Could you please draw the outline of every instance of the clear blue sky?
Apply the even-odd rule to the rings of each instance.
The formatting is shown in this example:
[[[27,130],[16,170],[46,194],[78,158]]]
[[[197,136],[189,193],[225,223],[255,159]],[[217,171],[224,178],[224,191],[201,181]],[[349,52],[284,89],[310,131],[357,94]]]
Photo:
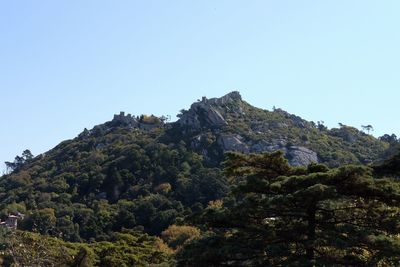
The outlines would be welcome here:
[[[256,106],[270,110],[274,105],[310,120],[324,120],[331,128],[339,122],[357,127],[363,124],[372,124],[375,128],[374,134],[393,133],[400,135],[399,113],[400,85],[400,1],[339,0],[315,1],[282,0],[238,1],[231,0],[187,1],[162,0],[156,1],[45,0],[37,1],[0,1],[0,89],[1,95],[0,162],[11,160],[25,148],[30,148],[35,155],[46,151],[63,140],[73,138],[84,129],[111,119],[113,115],[121,110],[135,114],[149,113],[173,116],[203,95],[210,97],[220,96],[232,90],[239,90],[245,100]]]

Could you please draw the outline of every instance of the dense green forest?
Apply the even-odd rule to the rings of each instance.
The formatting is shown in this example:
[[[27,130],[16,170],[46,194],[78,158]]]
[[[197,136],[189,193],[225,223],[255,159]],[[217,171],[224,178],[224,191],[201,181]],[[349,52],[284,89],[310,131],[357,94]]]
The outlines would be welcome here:
[[[27,261],[40,258],[41,249],[51,260],[36,265],[51,266],[51,262],[58,262],[57,266],[208,266],[308,266],[310,262],[345,266],[346,262],[368,266],[395,264],[399,250],[399,187],[397,179],[399,172],[398,139],[394,134],[376,138],[355,128],[340,124],[339,128],[329,129],[321,122],[309,122],[280,109],[269,111],[256,108],[242,100],[239,93],[233,92],[218,99],[203,99],[193,104],[189,110],[181,110],[178,122],[168,122],[167,117],[115,115],[113,120],[84,131],[75,138],[61,143],[50,151],[35,157],[27,150],[6,164],[9,172],[0,179],[0,215],[3,221],[9,214],[25,214],[24,219],[19,221],[19,232],[3,232],[4,265],[17,262],[22,265],[35,265]],[[16,244],[24,244],[32,254],[25,260],[14,249]],[[310,207],[318,207],[314,214],[314,234],[302,232],[310,225]],[[51,247],[63,247],[62,251],[51,250]],[[281,236],[284,231],[296,236]],[[339,223],[338,216],[349,221]],[[229,150],[240,154],[226,154]],[[360,225],[350,225],[350,220]]]
[[[228,154],[225,169],[226,176],[237,181],[230,197],[225,198],[222,205],[208,207],[201,215],[194,215],[191,221],[203,229],[205,233],[202,237],[189,244],[177,254],[178,266],[398,266],[400,259],[400,185],[398,172],[385,164],[373,167],[349,165],[331,169],[321,164],[311,164],[306,167],[291,167],[283,157],[281,151],[276,153],[256,155]],[[379,171],[384,167],[390,176],[383,177]]]

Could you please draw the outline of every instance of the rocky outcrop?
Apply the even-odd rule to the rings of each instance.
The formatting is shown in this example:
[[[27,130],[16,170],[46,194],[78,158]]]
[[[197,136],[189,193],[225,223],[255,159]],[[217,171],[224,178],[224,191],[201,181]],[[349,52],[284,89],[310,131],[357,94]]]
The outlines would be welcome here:
[[[218,143],[223,150],[226,151],[235,151],[245,153],[249,153],[250,151],[248,145],[243,142],[242,141],[243,138],[239,135],[221,135],[218,139]]]
[[[234,102],[241,101],[240,93],[235,91],[228,94],[220,98],[216,98],[208,99],[204,96],[201,101],[192,104],[190,109],[182,114],[178,122],[181,126],[185,126],[194,129],[200,129],[204,126],[214,128],[220,128],[229,124],[221,113],[221,110],[226,109],[234,113],[237,112],[241,114],[244,113],[240,106],[234,107],[227,107],[226,105]]]
[[[206,102],[207,102],[212,105],[226,105],[233,102],[238,101],[242,101],[242,98],[239,92],[237,91],[233,91],[219,98],[214,98],[208,99],[204,97],[203,96],[203,101],[206,100]]]
[[[197,130],[202,128],[203,126],[207,126],[211,128],[217,128],[228,125],[226,121],[219,111],[214,108],[210,106],[199,103],[194,103],[190,110],[184,113],[181,117],[178,122],[182,126],[186,126]]]
[[[279,150],[286,152],[286,140],[275,140],[271,142],[267,142],[266,140],[261,140],[257,142],[252,144],[250,147],[250,152],[253,153],[271,152]]]
[[[293,166],[306,166],[312,163],[317,163],[319,162],[318,158],[317,153],[305,147],[297,146],[291,146],[287,149],[286,154],[287,159],[288,157],[289,163]]]
[[[286,140],[276,140],[272,142],[268,142],[264,140],[259,141],[250,146],[250,152],[253,153],[272,152],[280,150],[285,153],[286,157],[289,161],[290,165],[295,166],[307,166],[312,163],[317,163],[319,162],[317,153],[305,147],[301,146],[287,146]]]
[[[272,152],[280,150],[284,152],[291,165],[296,166],[306,166],[313,162],[318,162],[318,158],[317,153],[303,146],[291,146],[284,136],[272,139],[257,138],[257,140],[249,140],[248,136],[255,133],[262,136],[277,129],[284,132],[291,127],[297,127],[301,129],[308,128],[311,124],[297,116],[288,113],[280,109],[275,109],[275,111],[283,116],[283,118],[269,121],[261,120],[257,120],[251,121],[248,129],[242,127],[241,132],[224,131],[223,127],[229,125],[235,127],[234,123],[246,121],[243,102],[240,93],[235,91],[228,94],[220,98],[216,98],[208,99],[204,96],[202,100],[192,104],[189,110],[182,113],[178,122],[182,126],[189,131],[195,132],[190,144],[191,148],[206,156],[220,153],[215,151],[215,144],[219,147],[216,151],[233,151],[245,153],[255,153]],[[211,140],[209,136],[203,133],[204,130],[210,131],[210,135],[217,139]],[[245,130],[247,130],[252,133],[247,135]],[[207,153],[208,150],[213,151],[212,153]]]
[[[229,151],[234,151],[244,153],[259,153],[279,151],[283,151],[291,166],[307,166],[312,163],[317,163],[319,162],[317,153],[305,147],[301,146],[288,146],[286,140],[282,139],[273,140],[269,142],[265,140],[261,140],[256,142],[248,141],[246,142],[243,137],[237,134],[224,134],[219,136],[217,140],[219,146],[224,152]]]
[[[224,118],[216,109],[212,108],[210,108],[206,113],[205,119],[208,124],[213,125],[218,127],[228,125]]]

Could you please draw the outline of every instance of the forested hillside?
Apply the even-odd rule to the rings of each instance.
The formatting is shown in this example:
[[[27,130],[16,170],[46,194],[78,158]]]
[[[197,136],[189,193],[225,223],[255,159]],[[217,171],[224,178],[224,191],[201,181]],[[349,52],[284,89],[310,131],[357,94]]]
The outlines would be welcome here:
[[[20,229],[57,237],[70,242],[103,242],[115,240],[115,233],[129,229],[159,236],[170,226],[183,223],[187,217],[208,207],[222,205],[218,201],[226,197],[237,181],[228,179],[222,172],[225,151],[234,151],[246,154],[281,151],[292,166],[299,167],[315,163],[323,163],[333,168],[345,164],[367,164],[380,162],[395,153],[398,145],[397,136],[386,135],[379,139],[349,126],[342,125],[338,128],[329,129],[321,123],[310,122],[280,109],[269,111],[256,108],[242,100],[239,92],[233,92],[220,98],[204,99],[193,104],[189,110],[181,110],[178,122],[168,122],[166,117],[145,116],[115,115],[113,120],[84,131],[76,138],[62,142],[50,151],[34,157],[28,151],[7,164],[10,173],[0,178],[0,215],[3,219],[9,214],[21,213],[26,215],[19,225]]]

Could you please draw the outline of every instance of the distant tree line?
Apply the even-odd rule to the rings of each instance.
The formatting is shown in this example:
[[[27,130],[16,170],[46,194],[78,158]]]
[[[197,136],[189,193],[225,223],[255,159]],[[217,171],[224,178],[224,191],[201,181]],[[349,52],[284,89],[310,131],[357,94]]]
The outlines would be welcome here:
[[[27,149],[23,151],[21,156],[16,156],[13,162],[10,162],[6,161],[5,163],[7,170],[7,172],[10,172],[17,171],[22,168],[25,164],[29,162],[33,159],[33,155],[29,149]]]

